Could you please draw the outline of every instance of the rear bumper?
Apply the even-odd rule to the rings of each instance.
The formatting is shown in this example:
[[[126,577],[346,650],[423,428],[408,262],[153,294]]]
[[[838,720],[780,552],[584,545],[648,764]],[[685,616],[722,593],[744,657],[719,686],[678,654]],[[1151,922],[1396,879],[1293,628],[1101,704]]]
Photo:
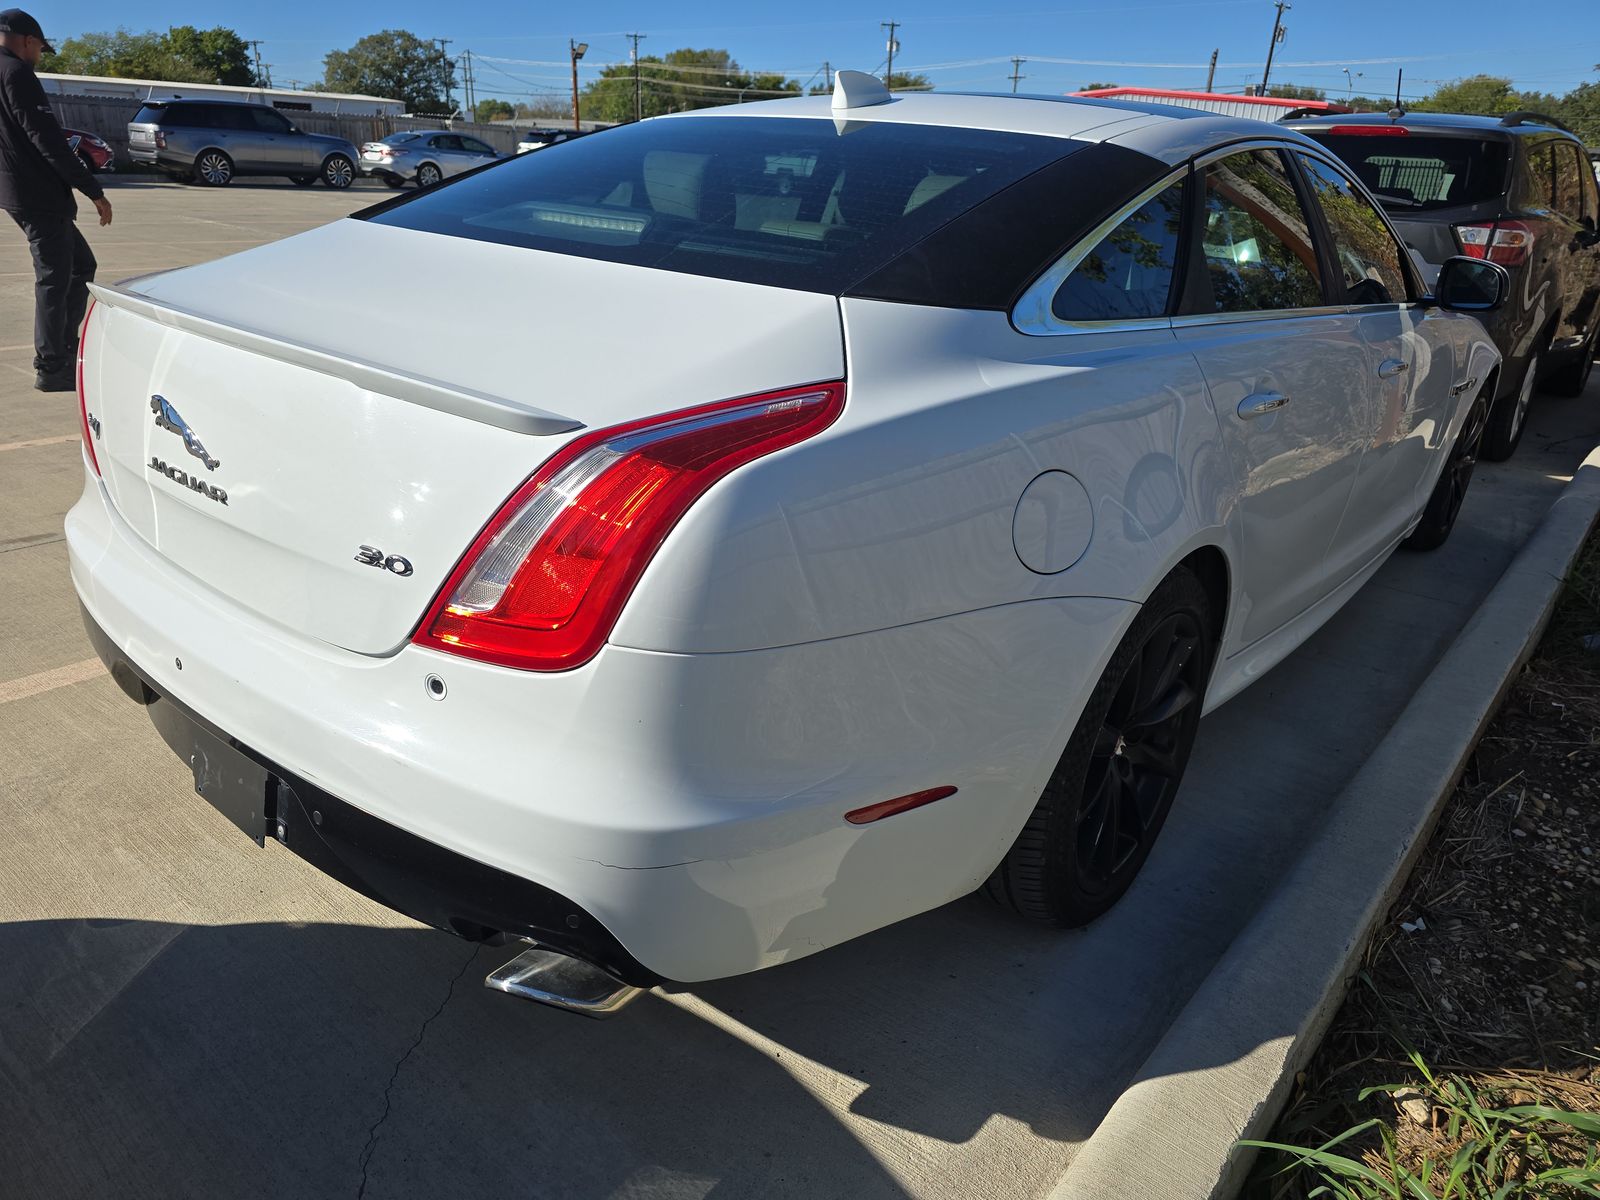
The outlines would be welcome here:
[[[289,848],[360,890],[430,923],[478,937],[486,928],[520,932],[588,959],[630,982],[660,978],[692,982],[747,972],[808,954],[955,899],[981,884],[1025,823],[1093,683],[1138,606],[1099,598],[1030,601],[829,641],[740,653],[670,654],[609,645],[585,668],[536,676],[409,645],[383,659],[342,650],[271,623],[185,574],[132,532],[93,476],[65,522],[72,578],[102,654],[139,698],[157,695],[266,769],[285,798]],[[957,795],[866,827],[846,823],[843,814],[871,803],[949,783]],[[430,697],[426,680],[435,674],[448,685],[444,699]],[[305,809],[324,812],[322,832],[305,820]]]
[[[128,657],[84,608],[82,618],[91,643],[122,692],[151,711],[152,722],[175,753],[197,770],[197,791],[232,819],[236,816],[220,803],[218,790],[208,785],[193,748],[206,739],[218,739],[264,770],[259,823],[266,833],[317,869],[366,896],[426,924],[472,940],[482,940],[498,933],[529,937],[544,946],[589,961],[624,982],[645,988],[664,981],[645,968],[590,914],[553,890],[430,843],[335,797],[211,724],[177,699],[159,693],[149,673]]]

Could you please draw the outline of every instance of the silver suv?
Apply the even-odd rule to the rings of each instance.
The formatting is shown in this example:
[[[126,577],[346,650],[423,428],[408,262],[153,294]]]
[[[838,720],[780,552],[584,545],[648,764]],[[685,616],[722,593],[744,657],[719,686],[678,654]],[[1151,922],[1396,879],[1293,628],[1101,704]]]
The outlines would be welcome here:
[[[175,99],[146,102],[128,126],[129,154],[134,163],[148,165],[179,178],[189,178],[208,186],[225,186],[236,175],[281,175],[304,187],[319,179],[336,190],[349,187],[356,177],[357,152],[353,143],[342,137],[304,133],[278,111],[266,105],[240,102]]]

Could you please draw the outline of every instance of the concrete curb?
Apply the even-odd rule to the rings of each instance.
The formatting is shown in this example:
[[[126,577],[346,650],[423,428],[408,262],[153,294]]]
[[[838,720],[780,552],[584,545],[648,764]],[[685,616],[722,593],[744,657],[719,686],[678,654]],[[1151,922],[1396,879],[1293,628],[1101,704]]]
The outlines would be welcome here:
[[[1221,1200],[1237,1193],[1251,1156],[1233,1149],[1237,1140],[1263,1136],[1277,1117],[1294,1076],[1311,1054],[1338,1008],[1372,931],[1393,904],[1472,750],[1547,625],[1567,572],[1600,513],[1600,454],[1591,453],[1366,763],[1358,771],[1294,866],[1208,976],[1071,1164],[1050,1200]]]

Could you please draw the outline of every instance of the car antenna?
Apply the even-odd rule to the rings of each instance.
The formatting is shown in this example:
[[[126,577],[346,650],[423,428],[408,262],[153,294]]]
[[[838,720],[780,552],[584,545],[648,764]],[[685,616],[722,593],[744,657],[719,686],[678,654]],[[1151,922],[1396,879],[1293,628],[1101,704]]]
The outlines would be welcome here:
[[[1396,100],[1394,106],[1387,114],[1392,122],[1397,122],[1406,115],[1401,100],[1401,91],[1403,76],[1403,68],[1397,68]]]

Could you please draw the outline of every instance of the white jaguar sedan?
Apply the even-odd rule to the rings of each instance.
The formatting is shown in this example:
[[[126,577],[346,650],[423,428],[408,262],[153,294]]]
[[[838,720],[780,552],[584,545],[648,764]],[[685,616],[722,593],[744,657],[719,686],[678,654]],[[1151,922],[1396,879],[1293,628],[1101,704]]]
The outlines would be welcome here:
[[[1129,888],[1174,801],[1201,718],[1291,652],[1405,542],[1426,549],[1447,537],[1470,477],[1499,358],[1473,316],[1502,299],[1505,272],[1482,260],[1452,260],[1429,295],[1380,210],[1336,158],[1292,131],[1193,111],[1097,100],[889,93],[871,78],[844,72],[836,94],[653,119],[517,158],[292,238],[206,264],[95,290],[79,364],[87,487],[66,521],[73,576],[97,650],[194,772],[198,792],[260,842],[268,837],[382,903],[470,939],[536,942],[504,985],[582,1008],[593,977],[635,987],[729,976],[804,956],[982,888],[1026,917],[1067,927],[1093,920]],[[416,280],[428,279],[435,307],[420,313]]]

